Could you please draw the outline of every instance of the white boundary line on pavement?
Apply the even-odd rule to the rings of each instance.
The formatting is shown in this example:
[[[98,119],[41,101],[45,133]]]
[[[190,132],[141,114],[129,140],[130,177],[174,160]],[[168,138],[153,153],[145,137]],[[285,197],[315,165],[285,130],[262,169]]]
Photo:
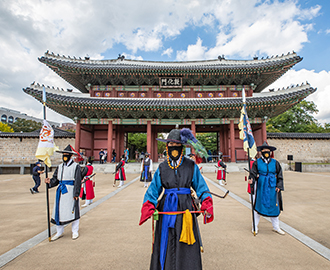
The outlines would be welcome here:
[[[293,237],[314,251],[328,260],[330,260],[330,249],[322,245],[316,241],[305,235],[292,227],[281,221],[280,222],[280,227],[286,232]],[[245,206],[251,210],[251,203],[243,199],[235,194],[231,192],[230,191],[228,195]],[[228,191],[227,190],[208,178],[204,176],[204,180],[205,179],[210,183],[224,192]],[[265,219],[270,222],[270,218],[262,217]]]
[[[21,244],[5,253],[0,256],[0,268],[24,253],[30,249],[31,248],[37,245],[48,238],[48,229],[46,229],[46,230],[33,237]],[[114,191],[103,197],[80,211],[80,216],[82,216],[118,193],[133,183],[140,179],[140,175],[131,181]],[[56,231],[56,227],[55,225],[51,227],[51,234],[54,234]],[[109,182],[112,186],[112,181],[111,183]],[[68,223],[65,227],[69,225]]]

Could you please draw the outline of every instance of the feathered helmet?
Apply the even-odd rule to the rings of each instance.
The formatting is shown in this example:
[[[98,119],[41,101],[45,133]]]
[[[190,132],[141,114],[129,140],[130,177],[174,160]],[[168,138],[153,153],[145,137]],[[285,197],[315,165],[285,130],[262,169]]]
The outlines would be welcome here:
[[[198,156],[202,158],[203,157],[207,158],[208,156],[206,149],[203,146],[194,136],[191,130],[187,128],[184,128],[180,130],[179,129],[175,129],[171,130],[167,137],[167,139],[158,138],[155,140],[161,141],[166,143],[170,142],[179,143],[185,145],[191,145],[194,149],[197,155]]]

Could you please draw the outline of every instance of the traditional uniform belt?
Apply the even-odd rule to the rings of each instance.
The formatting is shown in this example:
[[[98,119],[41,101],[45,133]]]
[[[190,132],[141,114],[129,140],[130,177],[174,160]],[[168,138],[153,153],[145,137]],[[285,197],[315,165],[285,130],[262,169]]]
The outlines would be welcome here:
[[[56,192],[56,199],[55,204],[56,202],[55,213],[55,219],[56,225],[60,225],[59,214],[59,203],[61,194],[66,194],[68,191],[66,185],[74,185],[74,181],[70,180],[66,180],[62,181],[59,181],[59,185]]]
[[[168,229],[170,228],[174,228],[176,220],[176,215],[165,215],[163,216],[162,225],[161,239],[160,246],[160,261],[162,269],[164,269],[164,265],[166,256],[168,237]],[[190,188],[173,188],[171,189],[165,189],[165,194],[166,196],[163,209],[164,212],[170,212],[177,211],[178,198],[178,194],[180,195],[185,194],[189,194],[191,193]]]

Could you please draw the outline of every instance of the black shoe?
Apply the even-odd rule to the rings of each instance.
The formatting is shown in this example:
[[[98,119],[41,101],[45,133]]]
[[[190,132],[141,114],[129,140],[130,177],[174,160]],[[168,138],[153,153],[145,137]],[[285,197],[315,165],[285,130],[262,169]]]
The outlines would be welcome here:
[[[38,189],[37,191],[36,189],[35,193],[39,193]]]
[[[31,187],[30,190],[31,194],[34,194],[35,193],[33,189]]]

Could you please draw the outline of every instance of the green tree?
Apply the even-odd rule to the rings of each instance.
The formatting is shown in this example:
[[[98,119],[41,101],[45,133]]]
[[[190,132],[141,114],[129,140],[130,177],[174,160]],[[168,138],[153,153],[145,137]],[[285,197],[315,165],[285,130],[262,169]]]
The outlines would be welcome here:
[[[140,152],[145,152],[146,150],[147,138],[147,134],[145,133],[129,133],[128,136],[128,146],[132,152],[135,152],[137,150]]]
[[[146,152],[147,148],[147,134],[145,133],[129,133],[128,136],[128,145],[132,152],[135,152],[137,149],[141,154],[142,150],[144,152]],[[157,140],[158,152],[159,153],[163,153],[166,148],[166,144],[164,142],[158,141]],[[158,135],[159,138],[163,138],[163,135],[161,134]]]
[[[266,127],[268,132],[285,132],[308,133],[320,133],[329,132],[330,128],[330,124],[327,124],[323,127],[317,120],[314,116],[318,111],[316,104],[313,102],[304,100],[297,104],[289,110],[275,117],[268,120]]]
[[[217,133],[213,132],[211,133],[198,133],[197,132],[196,137],[201,143],[207,151],[210,150],[213,154],[213,151],[217,151]]]
[[[9,125],[13,128],[14,132],[31,132],[36,130],[41,129],[42,125],[43,124],[32,120],[28,120],[20,118],[19,118],[12,124]]]
[[[3,132],[8,132],[13,133],[14,131],[8,124],[0,122],[0,131]]]

